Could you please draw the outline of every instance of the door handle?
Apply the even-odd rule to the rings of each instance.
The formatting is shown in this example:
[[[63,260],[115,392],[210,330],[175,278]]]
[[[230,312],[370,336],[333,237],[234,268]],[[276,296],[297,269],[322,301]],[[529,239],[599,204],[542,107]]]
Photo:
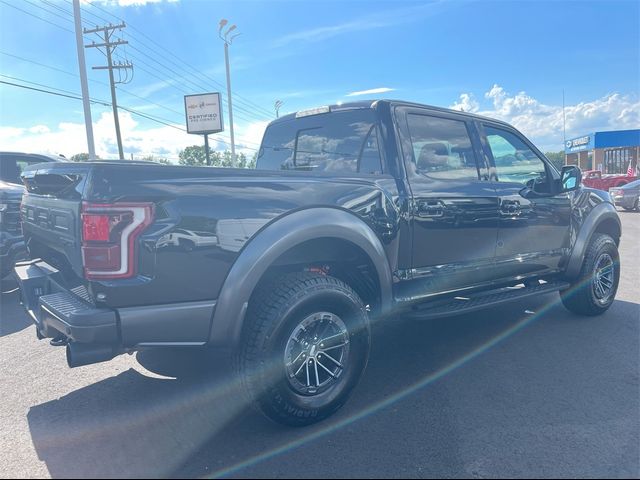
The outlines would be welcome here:
[[[424,201],[419,201],[417,207],[417,213],[419,217],[426,218],[438,218],[443,217],[445,213],[446,207],[443,201],[439,200],[428,200]]]

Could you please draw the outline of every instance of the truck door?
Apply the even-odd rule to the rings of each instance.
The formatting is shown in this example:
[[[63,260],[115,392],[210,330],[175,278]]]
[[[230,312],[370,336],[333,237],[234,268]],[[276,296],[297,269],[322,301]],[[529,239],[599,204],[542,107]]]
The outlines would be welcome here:
[[[558,174],[522,135],[506,126],[486,122],[480,127],[484,134],[483,143],[493,168],[492,183],[496,190],[499,202],[499,224],[496,257],[496,276],[508,280],[560,271],[560,263],[569,244],[570,208],[570,193],[553,194],[554,184],[559,178]]]
[[[396,112],[400,131],[403,154],[412,197],[410,219],[413,242],[412,253],[412,269],[407,276],[410,281],[406,283],[405,300],[477,286],[490,281],[493,277],[493,270],[498,222],[495,190],[489,181],[488,171],[474,124],[466,116],[405,107]]]

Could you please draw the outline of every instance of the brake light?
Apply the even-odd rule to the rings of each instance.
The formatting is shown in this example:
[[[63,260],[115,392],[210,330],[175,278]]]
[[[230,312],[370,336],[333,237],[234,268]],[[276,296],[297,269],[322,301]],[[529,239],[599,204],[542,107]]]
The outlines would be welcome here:
[[[129,278],[135,275],[138,261],[136,240],[140,235],[150,224],[153,218],[153,204],[147,203],[93,204],[84,202],[82,208],[82,255],[85,275],[86,279],[104,279]]]

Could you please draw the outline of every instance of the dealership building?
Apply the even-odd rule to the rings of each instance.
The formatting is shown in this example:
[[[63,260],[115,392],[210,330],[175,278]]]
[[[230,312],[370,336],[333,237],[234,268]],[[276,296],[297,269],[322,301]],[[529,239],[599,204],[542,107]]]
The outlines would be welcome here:
[[[565,144],[565,165],[577,165],[582,170],[600,170],[606,174],[626,174],[630,162],[635,172],[640,158],[640,129],[630,130],[611,131],[590,133],[574,139],[567,140]]]

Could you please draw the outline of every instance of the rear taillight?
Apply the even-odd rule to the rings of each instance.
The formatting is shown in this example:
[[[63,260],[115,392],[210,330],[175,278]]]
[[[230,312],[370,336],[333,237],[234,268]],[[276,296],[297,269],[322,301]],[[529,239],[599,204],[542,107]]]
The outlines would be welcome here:
[[[138,261],[136,239],[153,220],[153,204],[143,203],[93,204],[84,202],[82,208],[82,253],[85,276],[88,279],[104,279],[127,278],[135,275]]]

